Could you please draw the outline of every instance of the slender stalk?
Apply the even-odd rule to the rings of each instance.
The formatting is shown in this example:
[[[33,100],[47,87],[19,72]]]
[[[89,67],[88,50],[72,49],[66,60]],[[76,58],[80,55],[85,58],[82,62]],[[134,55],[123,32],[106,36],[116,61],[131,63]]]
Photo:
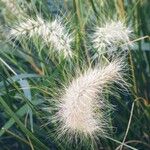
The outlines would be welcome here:
[[[133,84],[133,92],[136,99],[138,97],[136,96],[137,94],[136,77],[135,79],[134,65],[133,63],[131,50],[129,50],[129,62],[131,69],[131,73]],[[125,13],[124,4],[124,0],[118,0],[118,4],[119,8],[118,6],[119,12],[118,12],[121,20],[122,18],[124,21],[125,17]]]
[[[28,145],[30,145],[30,143],[24,139],[20,137],[14,133],[8,130],[8,129],[3,128],[1,129],[6,131],[5,132],[9,134],[23,142]]]
[[[125,13],[124,4],[124,0],[118,0],[117,2],[117,6],[119,17],[119,18],[124,20],[125,18]]]
[[[80,46],[78,44],[81,44],[78,42],[81,41],[82,43],[85,51],[85,55],[88,63],[90,66],[90,59],[87,48],[86,47],[85,41],[84,38],[81,37],[84,36],[84,31],[85,33],[84,26],[82,24],[83,21],[82,18],[81,10],[80,9],[81,5],[80,2],[81,4],[80,0],[73,0],[74,9],[76,16],[76,23],[78,27],[79,25],[78,31],[77,38],[76,38],[78,41],[76,44],[77,44],[76,47],[78,48],[78,56],[79,54],[79,50]]]
[[[99,16],[99,15],[97,11],[94,3],[93,0],[89,0],[90,4],[91,2],[92,8],[98,20]]]
[[[133,92],[136,99],[137,97],[137,90],[136,81],[134,69],[134,64],[133,63],[131,50],[129,50],[129,62],[131,69],[131,73],[133,85]]]
[[[0,56],[0,61],[10,70],[13,74],[17,76],[17,73],[4,61]]]
[[[150,150],[150,145],[149,144],[142,141],[136,140],[132,140],[125,142],[126,144],[131,143],[135,143],[139,144],[139,143],[144,145],[148,147]],[[119,146],[115,149],[117,150],[121,147]]]
[[[119,144],[121,144],[123,143],[119,141],[107,136],[104,137]],[[132,149],[133,150],[139,150],[135,148],[124,143],[122,144],[128,148]]]
[[[131,111],[130,110],[130,115],[127,127],[124,138],[121,145],[116,149],[116,150],[120,148],[120,150],[122,150],[124,145],[123,144],[128,142],[125,142],[126,138],[128,134],[131,123],[131,122],[133,115],[133,114],[135,103],[136,102],[139,100],[143,100],[143,98],[141,97],[137,97],[132,104]]]
[[[131,123],[132,118],[133,114],[134,107],[135,105],[135,100],[132,105],[129,119],[126,131],[121,145],[120,148],[120,150],[122,150],[124,145],[123,145],[125,142],[126,138],[128,134]]]
[[[145,39],[149,39],[150,41],[150,36],[146,35],[146,36],[141,37],[133,40],[124,44],[120,45],[122,46],[132,43],[140,41]]]
[[[32,54],[32,52],[25,41],[21,41],[23,42],[21,45],[24,49],[25,50],[28,52],[28,57],[27,61],[29,62],[31,66],[35,71],[36,72],[40,75],[44,75],[44,73],[42,69],[41,70],[42,66],[41,67],[40,69],[36,64]],[[42,60],[41,57],[38,59]],[[43,64],[42,61],[41,64]]]
[[[40,75],[44,75],[44,71],[38,68],[35,63],[32,57],[30,57],[29,62],[36,72]]]

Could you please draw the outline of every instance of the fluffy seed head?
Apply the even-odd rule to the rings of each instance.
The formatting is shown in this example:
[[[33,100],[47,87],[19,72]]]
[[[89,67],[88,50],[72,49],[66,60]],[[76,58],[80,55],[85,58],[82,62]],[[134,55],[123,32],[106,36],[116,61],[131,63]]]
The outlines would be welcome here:
[[[99,51],[100,53],[103,50],[110,50],[115,49],[123,44],[131,44],[130,40],[131,32],[132,32],[129,28],[125,27],[123,23],[119,21],[117,22],[115,22],[111,21],[113,22],[106,23],[104,27],[96,27],[96,29],[92,37],[92,39],[93,47]]]
[[[106,99],[105,101],[103,90],[108,87],[111,83],[116,82],[120,83],[119,82],[121,78],[122,66],[121,62],[117,61],[113,61],[115,62],[112,62],[107,66],[101,68],[99,67],[91,68],[89,69],[78,77],[74,79],[73,80],[68,87],[66,87],[64,95],[61,97],[59,102],[57,105],[57,112],[54,117],[53,120],[60,124],[58,131],[59,129],[59,134],[68,134],[69,136],[73,135],[83,135],[87,137],[95,137],[98,133],[101,137],[102,136],[107,133],[107,129],[109,125],[107,120],[110,120],[107,118],[111,108],[111,106]]]
[[[50,36],[46,35],[46,31],[43,35],[43,37],[48,41],[46,42],[50,42],[54,44],[53,45],[56,49],[57,47],[58,52],[61,52],[63,49],[64,53],[65,56],[70,55],[71,57],[71,43],[73,40],[73,38],[71,36],[66,30],[61,21],[62,20],[55,19],[49,26],[50,32],[49,30],[49,35]]]
[[[37,35],[41,37],[47,45],[51,44],[55,50],[59,53],[63,53],[65,57],[67,56],[71,56],[72,52],[71,51],[71,43],[73,39],[71,36],[72,35],[68,33],[66,29],[62,23],[60,19],[55,19],[55,20],[51,22],[47,22],[42,19],[41,17],[37,17],[37,19],[36,20],[32,19],[26,19],[25,21],[21,22],[16,26],[10,30],[10,37],[13,38],[24,37],[27,35],[30,37]]]

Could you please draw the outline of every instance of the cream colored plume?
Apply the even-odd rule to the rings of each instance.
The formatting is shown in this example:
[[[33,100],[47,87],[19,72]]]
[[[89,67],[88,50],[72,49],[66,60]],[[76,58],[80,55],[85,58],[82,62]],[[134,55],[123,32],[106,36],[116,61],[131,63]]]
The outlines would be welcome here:
[[[93,47],[99,51],[97,52],[101,52],[106,50],[111,51],[116,50],[118,47],[128,45],[132,46],[131,45],[130,39],[132,31],[128,28],[121,22],[120,21],[116,22],[112,21],[107,23],[102,27],[96,27],[94,34],[93,33],[92,39]]]
[[[109,118],[108,117],[109,112],[112,108],[110,104],[105,100],[103,90],[107,88],[108,88],[111,83],[121,83],[123,65],[121,60],[116,60],[104,67],[100,67],[98,66],[94,68],[91,68],[86,71],[82,74],[79,75],[79,77],[73,79],[69,86],[65,88],[65,90],[64,94],[60,99],[59,103],[57,105],[57,110],[58,110],[53,119],[55,121],[60,124],[58,129],[56,130],[60,132],[57,134],[68,134],[69,136],[74,135],[81,135],[93,137],[98,135],[102,136],[106,134],[107,133],[108,123]]]
[[[55,50],[59,53],[63,53],[65,57],[67,56],[71,56],[72,54],[71,47],[71,43],[73,39],[66,29],[65,27],[62,23],[60,19],[55,19],[54,21],[50,22],[48,22],[44,20],[40,17],[39,16],[35,19],[37,20],[31,19],[26,19],[25,21],[21,22],[10,30],[10,37],[13,38],[18,38],[27,36],[31,37],[35,35],[37,35],[41,37],[44,42],[48,45],[50,45],[51,44]]]

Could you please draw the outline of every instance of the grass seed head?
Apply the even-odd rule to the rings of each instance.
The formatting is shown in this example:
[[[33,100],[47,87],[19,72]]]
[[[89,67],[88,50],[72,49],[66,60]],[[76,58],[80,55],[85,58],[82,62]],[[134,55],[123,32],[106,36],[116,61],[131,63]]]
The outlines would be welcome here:
[[[40,17],[38,16],[36,19],[36,20],[28,18],[29,19],[25,19],[25,21],[21,22],[16,26],[11,29],[9,34],[10,38],[17,38],[24,37],[29,36],[27,37],[32,37],[35,35],[36,35],[42,38],[42,39],[47,45],[51,45],[55,51],[56,50],[59,53],[63,54],[65,57],[70,56],[72,55],[71,44],[71,43],[73,40],[72,36],[68,32],[63,24],[60,19],[55,19],[54,21],[50,22],[48,22],[44,20]]]
[[[119,46],[126,45],[131,45],[130,39],[132,31],[128,28],[121,22],[120,21],[116,22],[112,21],[105,24],[105,26],[101,27],[96,27],[95,31],[92,37],[92,39],[93,47],[99,51],[97,52],[101,52],[102,50],[106,50],[111,51],[118,48]]]
[[[57,131],[59,135],[59,136],[64,135],[64,134],[69,136],[67,137],[75,136],[73,137],[83,136],[92,138],[97,136],[98,135],[102,136],[102,137],[107,134],[107,131],[109,127],[109,123],[108,122],[109,118],[109,114],[112,109],[112,105],[103,97],[105,97],[103,91],[104,89],[108,88],[111,83],[118,83],[123,84],[121,83],[122,77],[122,71],[123,67],[122,65],[122,61],[118,60],[115,60],[108,65],[104,67],[99,67],[91,68],[86,71],[82,74],[79,75],[79,77],[73,79],[69,86],[65,88],[65,91],[63,95],[60,99],[58,104],[56,106],[57,112],[54,116],[53,118],[54,122],[58,123],[59,125]]]

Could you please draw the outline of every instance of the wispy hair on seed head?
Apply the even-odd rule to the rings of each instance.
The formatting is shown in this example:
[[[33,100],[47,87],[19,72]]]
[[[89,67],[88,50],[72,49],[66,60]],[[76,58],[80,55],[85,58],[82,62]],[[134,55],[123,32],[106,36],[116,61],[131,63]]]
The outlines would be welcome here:
[[[127,46],[132,46],[132,42],[131,44],[130,39],[132,35],[132,30],[125,26],[123,22],[119,21],[112,21],[110,22],[106,22],[106,24],[101,27],[97,26],[95,29],[95,31],[91,38],[93,45],[94,48],[100,53],[105,53],[107,52],[112,53],[114,52],[119,48],[123,49],[121,50],[127,49]]]
[[[65,57],[70,56],[72,55],[71,44],[73,40],[72,35],[68,32],[66,28],[63,24],[61,20],[62,19],[57,18],[51,22],[46,21],[42,18],[38,16],[37,15],[36,19],[28,18],[21,22],[10,30],[10,35],[9,33],[10,38],[15,38],[19,39],[21,37],[23,38],[27,36],[28,37],[30,38],[36,35],[40,37],[41,37],[45,44],[52,46],[55,51],[64,55]]]
[[[110,113],[113,107],[108,101],[105,97],[105,89],[109,90],[109,87],[111,87],[112,83],[116,83],[122,85],[123,67],[122,61],[120,59],[116,59],[108,64],[107,66],[95,66],[97,67],[87,69],[84,73],[80,73],[80,76],[74,77],[67,87],[66,86],[63,93],[57,102],[55,107],[56,111],[55,115],[52,118],[52,122],[57,125],[56,132],[58,138],[63,138],[65,137],[69,139],[84,138],[97,139],[98,136],[103,137],[108,134],[108,131],[110,127],[109,124]]]

